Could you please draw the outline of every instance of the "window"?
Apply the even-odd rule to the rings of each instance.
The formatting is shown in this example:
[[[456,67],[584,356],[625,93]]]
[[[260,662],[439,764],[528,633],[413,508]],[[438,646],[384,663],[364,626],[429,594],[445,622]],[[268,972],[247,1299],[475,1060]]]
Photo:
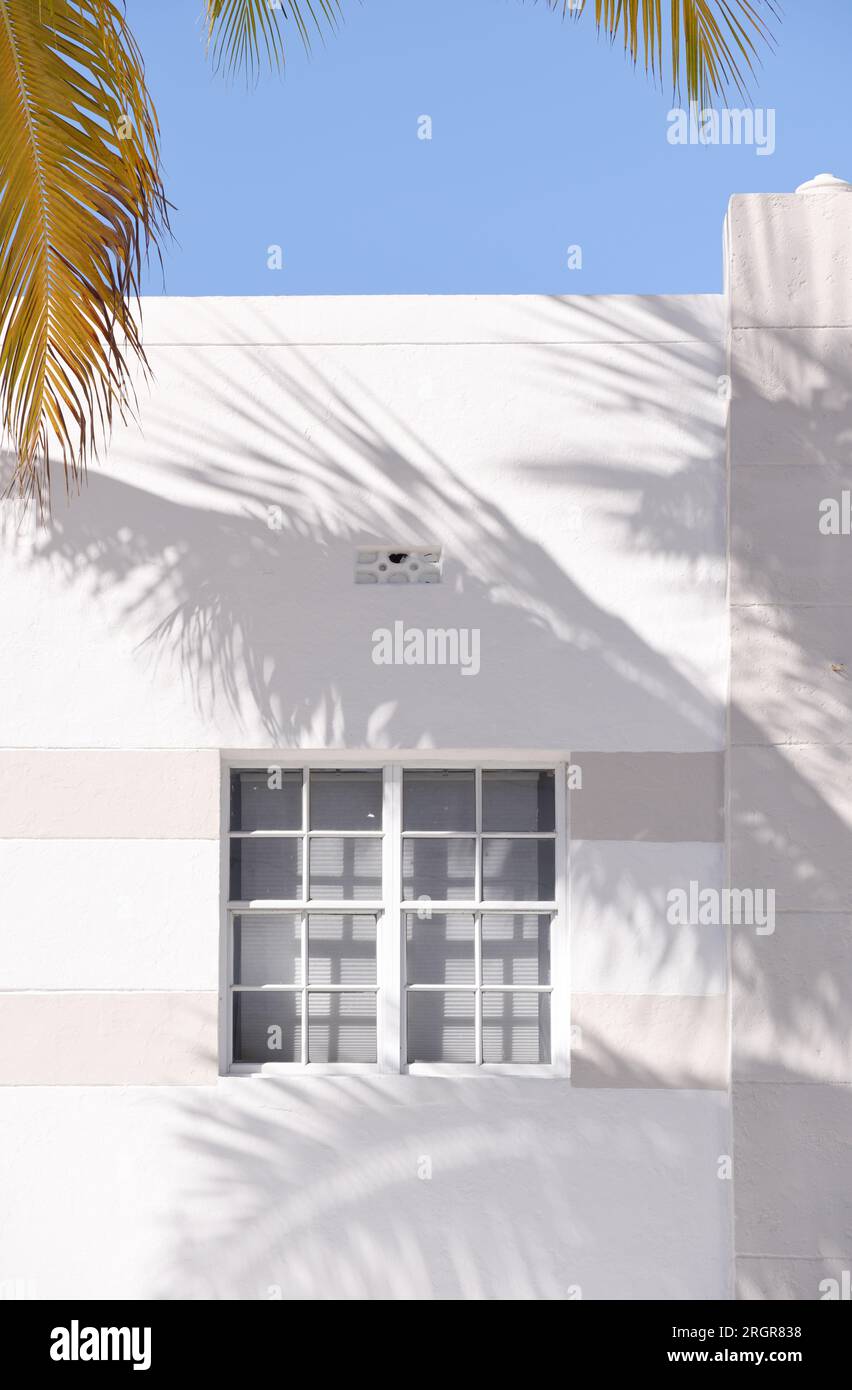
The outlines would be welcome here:
[[[564,767],[444,767],[407,765],[364,768],[237,766],[228,771],[229,819],[225,1046],[228,1069],[240,1072],[280,1067],[345,1070],[568,1073],[568,1001],[565,940],[567,839]]]

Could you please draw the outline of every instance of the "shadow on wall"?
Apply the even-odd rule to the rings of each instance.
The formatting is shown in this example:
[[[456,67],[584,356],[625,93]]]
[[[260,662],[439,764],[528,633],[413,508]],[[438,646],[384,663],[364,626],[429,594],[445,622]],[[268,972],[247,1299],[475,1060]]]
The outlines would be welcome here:
[[[147,430],[144,453],[153,473],[150,490],[103,475],[28,548],[28,560],[109,599],[142,653],[180,669],[198,709],[212,718],[224,706],[252,741],[287,746],[472,746],[503,742],[507,711],[466,716],[434,709],[413,736],[405,710],[370,703],[336,642],[311,632],[311,613],[299,599],[323,583],[343,541],[351,547],[382,535],[441,540],[449,553],[465,557],[461,587],[473,613],[499,607],[502,662],[534,669],[540,691],[556,690],[574,746],[582,748],[585,710],[618,721],[627,748],[633,728],[666,727],[661,746],[719,746],[722,708],[686,663],[674,661],[572,578],[561,555],[544,546],[473,480],[450,468],[398,418],[380,432],[363,394],[357,409],[340,378],[324,379],[311,361],[264,351],[252,355],[252,390],[235,389],[224,352],[186,370],[186,391],[228,402],[212,443],[206,423],[187,413],[176,436],[162,421]],[[205,1173],[209,1220],[197,1220],[195,1168],[174,1239],[174,1288],[195,1287],[200,1297],[263,1297],[280,1284],[285,1296],[317,1296],[326,1287],[364,1296],[500,1295],[501,1271],[511,1267],[514,1296],[567,1297],[575,1254],[598,1238],[570,1193],[586,1191],[568,1087],[506,1087],[507,1115],[495,1122],[490,1082],[422,1090],[425,1104],[408,1107],[378,1080],[329,1085],[320,1111],[310,1106],[298,1083],[264,1082],[241,1096],[221,1086],[221,1101],[187,1100],[182,1143]],[[737,743],[759,746],[764,799],[731,811],[749,844],[741,869],[778,888],[776,936],[738,936],[734,952],[735,987],[765,1021],[737,1058],[741,1076],[804,1082],[826,1080],[825,1038],[852,1036],[852,1000],[832,972],[809,972],[807,948],[791,944],[795,910],[847,906],[836,876],[839,848],[852,864],[849,826],[832,799],[832,749],[823,748],[826,782],[814,782],[784,735],[784,711],[817,742],[835,737],[852,715],[849,679],[831,669],[847,657],[816,646],[809,611],[801,607],[782,635],[790,671],[782,694],[732,701]],[[567,383],[599,421],[667,418],[682,429],[678,458],[661,456],[659,470],[607,462],[566,446],[565,457],[515,468],[570,494],[592,491],[631,555],[685,561],[687,582],[709,583],[724,558],[724,532],[707,524],[720,505],[717,479],[704,480],[713,430],[691,444],[686,381],[717,394],[714,359],[694,358],[677,343],[656,345],[668,370],[648,372],[641,351],[536,351],[534,371],[552,394]],[[821,414],[820,456],[848,441],[852,406],[849,370],[827,381],[825,363],[813,363],[813,395],[803,411]],[[624,1211],[617,1169],[604,1187],[613,1205],[613,1248],[630,1263],[650,1234],[636,1218],[645,1200],[640,1184]],[[676,1141],[662,1118],[644,1134],[617,1126],[621,1157],[641,1159],[648,1182]],[[787,1183],[784,1200],[814,1214],[815,1248],[828,1250],[835,1239],[801,1170]],[[269,616],[269,579],[278,575],[295,610],[284,641]],[[732,563],[743,584],[761,592],[765,576],[754,571],[748,534],[734,533]],[[417,1177],[416,1161],[437,1146],[453,1171],[451,1191]],[[717,1135],[711,1133],[702,1155],[675,1154],[676,1162],[705,1161],[716,1185]],[[605,1162],[607,1124],[585,1114],[597,1162]],[[153,482],[159,468],[180,483],[185,501],[162,498]],[[756,610],[737,638],[758,648],[766,631]],[[781,533],[772,571],[781,583],[790,563]],[[606,908],[609,899],[591,872],[581,889]],[[776,1138],[782,1149],[797,1121],[780,1114]],[[425,1211],[434,1242],[427,1255],[419,1246]],[[790,951],[803,952],[790,990]],[[266,526],[270,508],[279,508],[280,532]],[[543,310],[558,329],[560,302]],[[505,1191],[518,1189],[518,1205],[506,1208]],[[352,584],[348,549],[340,582]],[[596,1063],[605,1075],[608,1060],[601,1044]],[[803,708],[789,711],[790,689]],[[590,299],[587,314],[606,313]]]
[[[133,485],[121,480],[120,469],[90,478],[83,504],[59,511],[49,532],[34,541],[32,561],[88,586],[94,600],[108,599],[124,632],[135,637],[142,680],[146,669],[185,681],[217,745],[440,747],[532,744],[525,700],[518,699],[517,671],[535,671],[536,698],[551,728],[571,727],[577,747],[596,746],[595,730],[608,721],[629,747],[655,726],[665,747],[718,746],[722,726],[719,702],[687,669],[677,669],[612,608],[592,598],[568,572],[563,556],[523,529],[523,469],[503,463],[500,483],[478,487],[457,463],[452,467],[360,383],[355,394],[327,348],[320,373],[309,350],[241,348],[242,377],[235,377],[233,349],[199,351],[171,384],[176,404],[167,417],[147,416]],[[382,701],[370,655],[377,594],[353,587],[353,549],[378,538],[441,543],[453,563],[453,600],[459,626],[479,626],[494,688],[505,678],[506,696],[496,706],[454,688],[447,700],[445,672],[428,668],[396,670],[395,685],[412,698]],[[626,437],[645,382],[640,350],[593,344],[590,363],[570,361],[572,388],[597,426],[619,437],[611,417],[621,392],[619,423]],[[679,343],[665,346],[647,382],[646,414],[676,421],[661,450],[661,480],[675,471],[674,446],[689,441],[690,415],[679,416],[666,399],[666,383],[674,374],[699,388],[708,368]],[[718,566],[725,546],[721,525],[711,529],[725,498],[719,473],[702,498],[692,498]],[[406,620],[446,626],[446,607],[435,617],[434,591],[406,592]],[[449,371],[443,383],[450,420],[477,408]],[[693,467],[719,449],[721,411],[703,423]],[[558,392],[565,345],[543,362],[538,394]],[[565,475],[578,448],[596,447],[591,439],[567,445],[555,468]],[[511,479],[519,517],[492,498]],[[336,584],[346,599],[335,624],[328,589]],[[485,409],[519,409],[485,396]],[[564,718],[566,690],[574,692],[573,716]],[[617,353],[618,372],[605,365],[607,347]],[[160,370],[172,372],[171,350],[165,349]],[[694,574],[694,583],[712,588],[712,576]],[[580,553],[589,544],[578,534],[571,542]],[[157,476],[168,479],[168,498],[161,493]],[[319,631],[315,595],[323,596]]]
[[[723,1220],[716,1160],[724,1130],[724,1097],[709,1106],[693,1093],[622,1092],[617,1112],[603,1092],[573,1092],[567,1083],[492,1078],[467,1082],[406,1078],[325,1078],[322,1083],[273,1079],[220,1083],[213,1104],[202,1092],[183,1104],[179,1146],[183,1200],[167,1219],[164,1241],[176,1257],[151,1290],[154,1297],[245,1299],[627,1298],[652,1295],[662,1298],[718,1297],[725,1286]],[[661,1212],[672,1213],[680,1231],[675,1247]]]

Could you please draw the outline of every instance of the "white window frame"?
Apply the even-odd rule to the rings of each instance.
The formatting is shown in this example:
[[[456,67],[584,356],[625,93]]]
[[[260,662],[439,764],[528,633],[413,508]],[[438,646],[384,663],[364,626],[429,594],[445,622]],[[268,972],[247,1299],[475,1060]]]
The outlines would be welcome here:
[[[395,756],[393,760],[340,752],[296,756],[271,751],[265,755],[230,753],[222,759],[221,817],[220,1074],[228,1076],[369,1074],[459,1077],[521,1076],[533,1079],[570,1077],[570,975],[568,852],[569,840],[568,757],[435,756]],[[404,912],[416,912],[422,902],[402,898],[402,775],[404,770],[474,770],[476,774],[476,831],[405,832],[417,838],[464,839],[511,838],[553,839],[555,844],[555,881],[553,902],[481,901],[481,854],[477,854],[476,900],[432,901],[433,910],[476,913],[476,942],[480,940],[479,922],[482,912],[525,912],[550,915],[550,986],[457,986],[458,992],[476,992],[479,1010],[482,991],[513,990],[518,993],[550,992],[551,1063],[407,1063],[406,1058],[407,989],[404,974]],[[375,915],[377,962],[377,1062],[311,1062],[306,1059],[307,1008],[303,1010],[301,1062],[240,1063],[233,1060],[233,953],[233,916],[270,913],[330,912]],[[229,902],[230,842],[234,837],[304,838],[306,857],[310,839],[326,835],[382,838],[382,899],[322,900],[299,899]],[[555,832],[482,832],[481,774],[487,770],[541,770],[554,772]],[[309,771],[379,769],[383,772],[383,818],[381,831],[309,831]],[[232,769],[303,771],[303,830],[295,831],[232,832],[230,828],[230,776]],[[370,986],[308,986],[304,960],[302,991],[371,993]],[[481,1047],[481,1027],[476,1027],[477,1046]],[[439,985],[434,988],[451,992],[454,987]]]

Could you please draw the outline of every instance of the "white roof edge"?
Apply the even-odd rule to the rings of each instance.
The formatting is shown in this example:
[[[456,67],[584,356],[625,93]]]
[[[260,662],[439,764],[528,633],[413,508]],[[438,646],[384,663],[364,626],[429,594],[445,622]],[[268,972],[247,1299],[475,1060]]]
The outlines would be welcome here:
[[[143,335],[146,346],[318,346],[479,344],[483,345],[718,341],[723,333],[723,295],[645,295],[422,295],[186,297],[148,296],[142,298]]]

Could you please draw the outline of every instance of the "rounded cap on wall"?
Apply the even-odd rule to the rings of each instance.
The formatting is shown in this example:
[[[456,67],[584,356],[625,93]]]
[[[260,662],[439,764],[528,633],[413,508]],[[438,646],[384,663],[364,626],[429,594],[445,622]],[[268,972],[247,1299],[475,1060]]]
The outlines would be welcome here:
[[[829,192],[852,191],[852,184],[829,173],[820,173],[813,178],[799,185],[796,190],[797,193]]]

